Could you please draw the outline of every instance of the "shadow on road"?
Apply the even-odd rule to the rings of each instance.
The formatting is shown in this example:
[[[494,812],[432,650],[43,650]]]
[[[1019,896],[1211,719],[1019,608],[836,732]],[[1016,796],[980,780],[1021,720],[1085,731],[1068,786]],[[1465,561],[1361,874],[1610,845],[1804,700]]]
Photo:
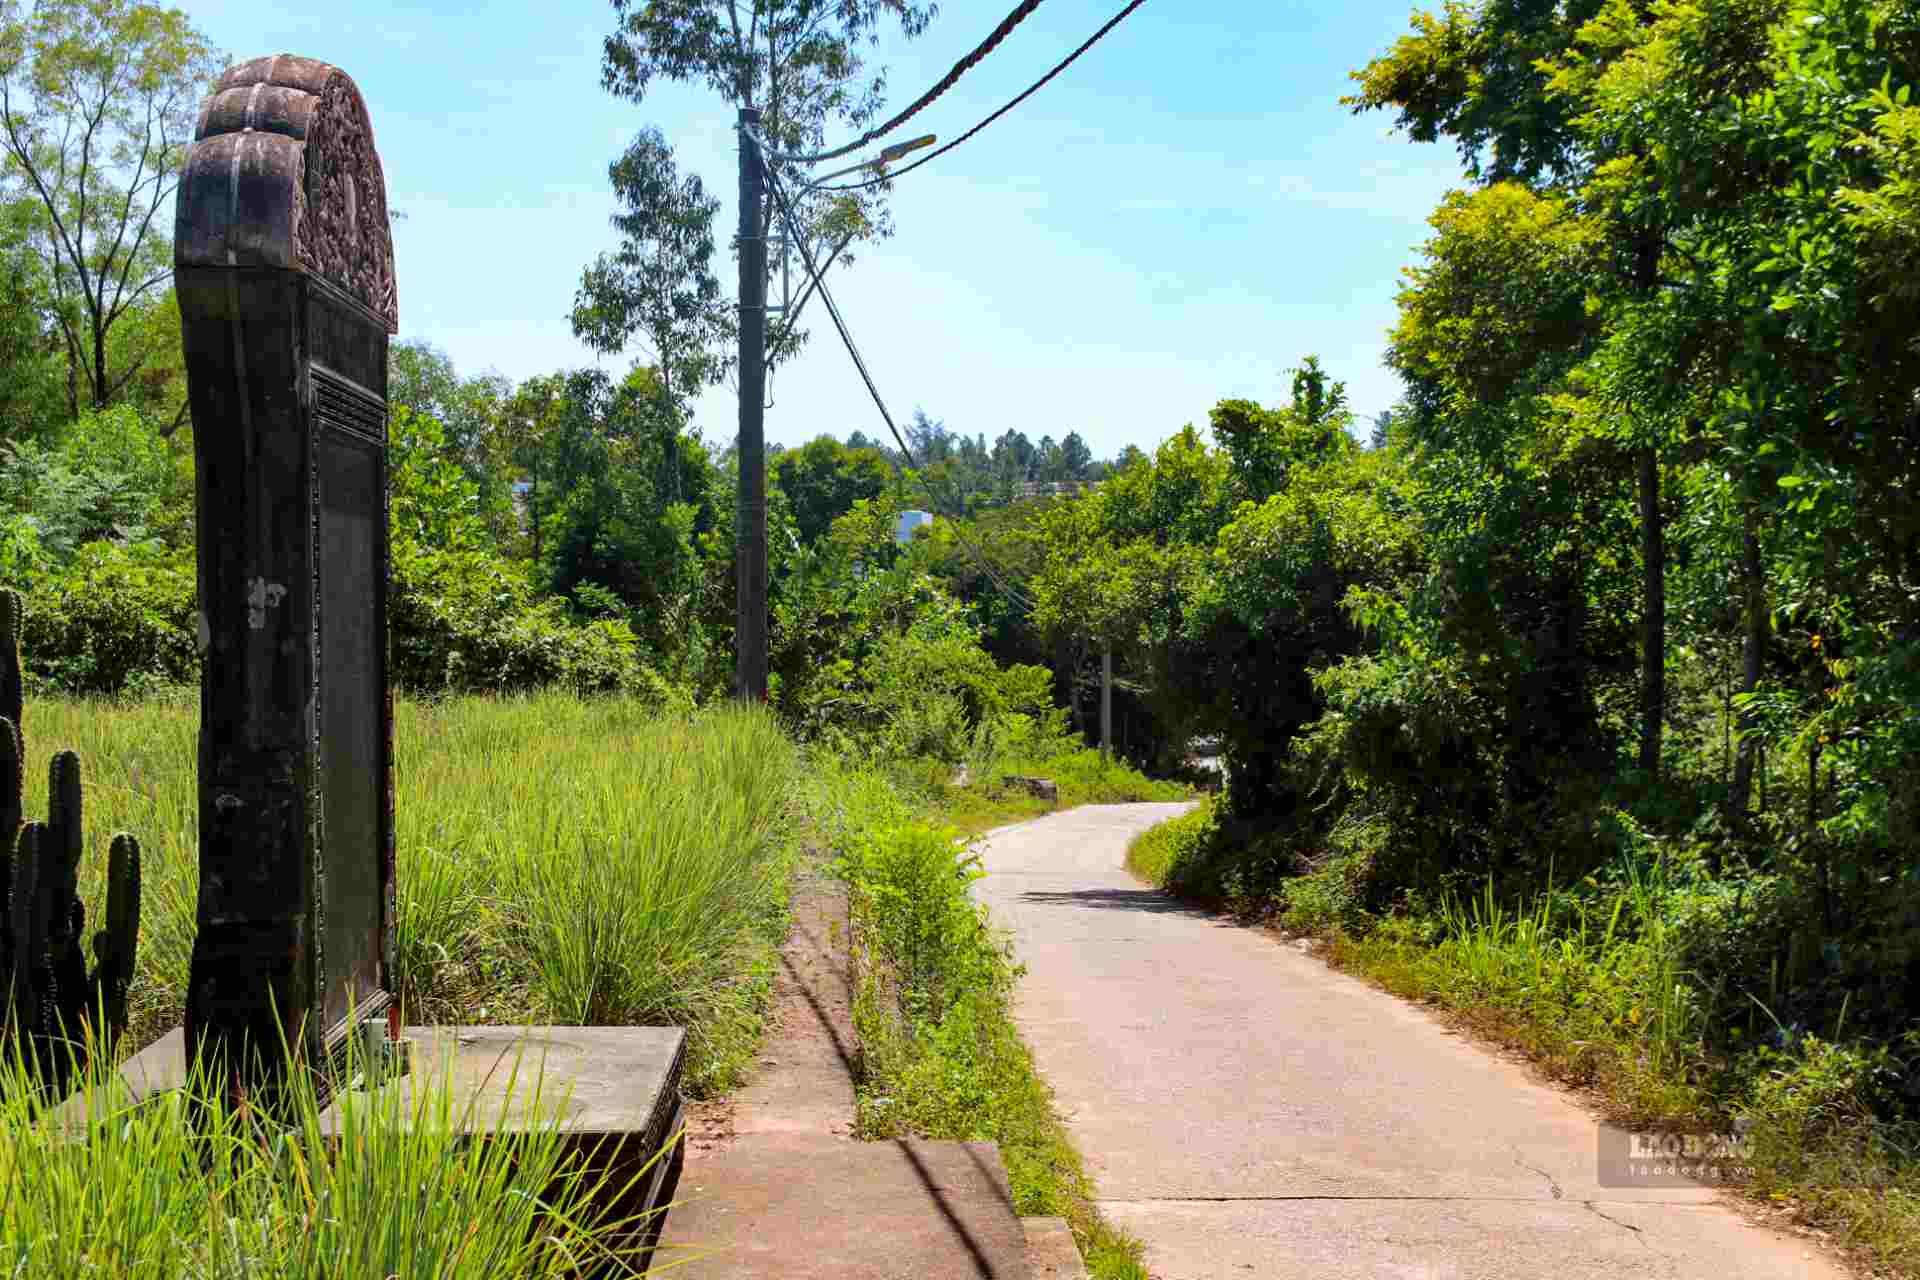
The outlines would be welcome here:
[[[1053,891],[1031,890],[1019,894],[1019,901],[1027,903],[1078,906],[1092,909],[1136,911],[1164,915],[1182,915],[1197,919],[1216,920],[1214,913],[1179,901],[1156,889],[1129,889],[1099,888],[1070,891]]]

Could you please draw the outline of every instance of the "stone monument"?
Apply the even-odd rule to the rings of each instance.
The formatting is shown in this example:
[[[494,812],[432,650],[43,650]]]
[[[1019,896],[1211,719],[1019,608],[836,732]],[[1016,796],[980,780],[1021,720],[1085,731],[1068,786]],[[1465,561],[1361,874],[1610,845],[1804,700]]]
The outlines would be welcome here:
[[[398,322],[385,183],[366,108],[353,81],[336,66],[287,54],[250,61],[227,71],[206,103],[178,187],[174,258],[195,435],[202,691],[199,754],[200,891],[185,1022],[189,1054],[213,1055],[248,1084],[277,1071],[281,1042],[315,1066],[341,1053],[355,1022],[388,1009],[394,887],[391,714],[385,641],[388,341]]]
[[[556,1123],[565,1140],[624,1191],[619,1209],[646,1216],[651,1242],[680,1172],[682,1028],[652,1027],[400,1027],[391,968],[396,889],[392,702],[388,678],[387,357],[398,318],[385,183],[366,107],[351,78],[325,62],[285,54],[246,62],[225,74],[206,104],[178,186],[175,257],[195,443],[202,687],[199,756],[200,886],[184,1026],[137,1053],[121,1071],[136,1099],[183,1084],[194,1061],[219,1066],[229,1087],[250,1097],[285,1076],[289,1052],[321,1089],[447,1087],[475,1132],[500,1137],[534,1122],[505,1091],[513,1059],[569,1098]],[[419,1045],[408,1075],[376,1051],[357,1082],[337,1069],[356,1034]],[[330,1104],[320,1120],[330,1134],[339,1110]]]

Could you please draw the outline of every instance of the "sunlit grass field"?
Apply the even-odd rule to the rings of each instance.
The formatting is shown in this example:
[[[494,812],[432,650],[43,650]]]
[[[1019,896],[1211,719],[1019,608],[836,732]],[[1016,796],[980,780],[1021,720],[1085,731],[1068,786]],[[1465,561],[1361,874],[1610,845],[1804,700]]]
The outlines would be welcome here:
[[[784,893],[798,845],[793,810],[799,755],[768,715],[731,705],[689,714],[658,714],[636,703],[545,694],[511,699],[472,698],[396,705],[397,920],[395,977],[409,1022],[552,1023],[685,1026],[689,1032],[688,1084],[697,1094],[727,1087],[750,1057],[784,916]],[[80,888],[91,920],[102,906],[106,845],[115,831],[134,832],[143,849],[143,904],[127,1049],[138,1049],[180,1022],[188,976],[197,889],[196,692],[133,703],[35,699],[24,706],[28,816],[44,815],[47,766],[54,751],[70,747],[82,753],[87,836]]]

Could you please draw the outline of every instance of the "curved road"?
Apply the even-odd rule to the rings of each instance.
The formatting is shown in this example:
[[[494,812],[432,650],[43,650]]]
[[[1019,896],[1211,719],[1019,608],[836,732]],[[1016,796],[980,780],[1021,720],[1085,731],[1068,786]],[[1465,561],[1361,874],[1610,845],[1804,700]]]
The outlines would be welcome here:
[[[1599,1186],[1597,1122],[1563,1094],[1533,1081],[1523,1069],[1453,1036],[1426,1014],[1265,935],[1181,906],[1130,877],[1122,863],[1131,836],[1185,809],[1185,804],[1087,806],[993,833],[979,847],[988,875],[974,887],[1027,966],[1015,1013],[1043,1075],[1053,1087],[1109,1217],[1141,1238],[1157,1280],[1274,1277],[1356,1280],[1572,1280],[1612,1276],[1652,1280],[1838,1280],[1848,1274],[1799,1241],[1747,1225],[1707,1189]]]

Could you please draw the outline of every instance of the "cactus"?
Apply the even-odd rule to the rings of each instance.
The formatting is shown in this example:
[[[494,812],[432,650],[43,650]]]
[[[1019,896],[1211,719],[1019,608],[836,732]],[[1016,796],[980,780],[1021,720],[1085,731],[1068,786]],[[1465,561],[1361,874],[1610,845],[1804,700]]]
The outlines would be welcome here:
[[[105,927],[93,936],[94,971],[88,974],[83,948],[86,915],[76,887],[83,844],[81,760],[72,750],[57,753],[50,764],[48,821],[22,821],[24,742],[20,721],[22,696],[18,644],[19,596],[0,590],[0,1050],[7,1036],[23,1038],[24,1059],[35,1069],[42,1091],[54,1098],[65,1095],[79,1057],[71,1049],[92,1028],[103,1027],[108,1041],[89,1048],[105,1055],[126,1026],[126,996],[134,968],[140,901],[140,849],[132,835],[118,834],[110,844]]]

